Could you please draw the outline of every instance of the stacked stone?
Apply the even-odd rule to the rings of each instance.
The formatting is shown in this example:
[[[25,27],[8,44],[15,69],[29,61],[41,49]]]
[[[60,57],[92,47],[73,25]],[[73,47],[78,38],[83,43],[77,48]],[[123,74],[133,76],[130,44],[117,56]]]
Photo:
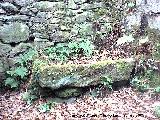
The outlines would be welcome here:
[[[86,0],[69,0],[64,2],[63,0],[59,1],[60,0],[50,0],[46,1],[34,0],[2,0],[0,3],[0,75],[4,80],[6,70],[14,65],[15,61],[21,53],[25,52],[28,48],[35,47],[39,49],[51,46],[56,42],[63,42],[69,40],[76,39],[78,36],[80,39],[79,30],[79,25],[86,26],[90,29],[86,31],[91,31],[92,27],[93,15],[94,14],[92,10],[98,8],[103,7],[102,2],[90,3]],[[84,31],[83,31],[81,27],[81,32],[87,33],[90,39],[93,33]]]
[[[101,33],[106,33],[108,25],[104,23],[109,23],[109,17],[113,18],[113,12],[115,16],[118,15],[118,11],[114,11],[111,13],[105,11],[106,6],[110,7],[112,5],[108,4],[107,5],[102,2],[104,0],[97,0],[94,2],[87,0],[50,0],[46,1],[38,0],[1,0],[0,5],[0,76],[5,71],[14,64],[14,62],[19,55],[24,52],[29,48],[34,47],[39,49],[51,46],[58,42],[62,42],[81,39],[87,39],[92,40],[95,33],[94,26],[93,28],[93,23],[96,21],[100,22],[101,29],[95,28]],[[156,13],[156,15],[159,15],[159,8],[152,7],[152,4],[148,3],[153,13]],[[127,17],[129,27],[131,25],[133,24],[129,22],[134,20]],[[157,17],[156,21],[151,21],[156,23],[156,28],[159,19]],[[102,8],[99,12],[97,18],[97,9]],[[159,5],[159,3],[154,3],[154,5]],[[139,7],[142,3],[140,2],[136,2],[140,4]],[[152,8],[156,8],[153,11]],[[106,13],[109,16],[105,16]],[[121,3],[117,3],[118,5]],[[139,1],[141,0],[136,0]],[[146,8],[147,10],[147,5]]]

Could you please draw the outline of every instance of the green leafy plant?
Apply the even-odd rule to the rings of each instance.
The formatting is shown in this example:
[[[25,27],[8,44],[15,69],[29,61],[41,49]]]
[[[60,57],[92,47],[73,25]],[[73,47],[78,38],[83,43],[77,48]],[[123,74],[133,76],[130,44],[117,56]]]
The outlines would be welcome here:
[[[159,118],[160,118],[160,106],[156,106],[154,110],[155,115]]]
[[[38,106],[39,111],[45,113],[43,112],[47,112],[50,111],[51,107],[56,104],[54,103],[56,102],[54,102],[51,100]]]
[[[145,79],[138,77],[136,77],[132,79],[131,84],[139,90],[141,91],[145,91],[149,89],[149,85],[147,81]]]
[[[160,93],[160,86],[159,86],[154,89],[155,93]]]
[[[113,82],[110,76],[104,76],[100,79],[102,79],[102,82],[101,83],[106,86],[111,90],[112,90],[112,84]]]
[[[38,107],[40,111],[41,112],[45,112],[50,111],[50,105],[46,103],[39,105]]]
[[[53,60],[64,61],[73,56],[78,56],[76,55],[81,54],[85,56],[91,56],[91,55],[93,51],[94,47],[90,41],[85,39],[81,39],[78,41],[72,41],[68,43],[60,43],[58,44],[54,47],[50,47],[45,49],[44,52],[49,58]]]
[[[5,81],[5,85],[7,86],[8,85],[12,88],[17,88],[19,84],[19,81],[16,80],[12,78],[8,77]]]
[[[6,86],[10,86],[12,88],[17,88],[22,80],[26,79],[26,78],[29,73],[30,66],[29,63],[29,61],[30,63],[33,57],[36,53],[35,50],[31,49],[29,49],[28,52],[27,52],[22,55],[20,55],[20,58],[16,61],[16,65],[13,67],[8,71],[7,70],[7,75],[8,77],[5,81],[4,79],[5,85]]]
[[[22,99],[25,101],[27,101],[27,104],[31,104],[33,101],[33,100],[37,99],[37,96],[32,94],[31,91],[29,92],[24,92],[22,95]]]

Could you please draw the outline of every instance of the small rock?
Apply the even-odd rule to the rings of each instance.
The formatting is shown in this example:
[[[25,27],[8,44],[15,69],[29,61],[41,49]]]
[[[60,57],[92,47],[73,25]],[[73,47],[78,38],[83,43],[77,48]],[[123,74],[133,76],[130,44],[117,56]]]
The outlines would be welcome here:
[[[6,3],[0,3],[0,5],[7,13],[11,13],[14,14],[19,12],[18,8],[12,4],[8,2],[4,2]]]
[[[34,16],[34,13],[27,8],[26,7],[22,7],[20,11],[20,14],[24,15],[33,16]]]
[[[28,49],[33,47],[31,43],[20,43],[20,44],[13,48],[11,52],[10,53],[10,57],[12,58],[21,53],[23,53]]]
[[[38,1],[36,0],[14,0],[14,3],[19,6],[24,7],[33,3],[34,2]]]
[[[1,7],[0,9],[0,14],[6,14],[6,10],[5,12]]]
[[[29,21],[29,17],[25,15],[12,15],[8,16],[6,15],[1,15],[0,18],[1,21],[6,22],[17,22],[18,21],[25,22]]]
[[[28,26],[22,23],[14,22],[12,23],[11,23],[7,25],[1,26],[0,29],[1,29],[0,34],[0,38],[3,43],[16,43],[23,42],[27,40],[29,36],[29,30]]]
[[[12,49],[12,47],[10,45],[6,44],[4,44],[0,42],[0,56],[4,56],[7,57],[9,53]]]

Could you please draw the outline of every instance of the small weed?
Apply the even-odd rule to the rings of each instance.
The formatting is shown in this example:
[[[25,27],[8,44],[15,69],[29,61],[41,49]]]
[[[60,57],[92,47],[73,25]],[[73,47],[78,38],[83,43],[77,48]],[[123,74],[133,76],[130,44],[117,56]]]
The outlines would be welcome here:
[[[50,111],[51,107],[55,105],[56,104],[52,101],[48,101],[47,103],[44,103],[38,106],[39,111],[45,113],[43,112],[47,112]]]
[[[10,86],[12,88],[17,88],[22,80],[26,79],[26,78],[29,73],[30,66],[29,63],[32,59],[35,54],[36,54],[35,50],[31,49],[29,49],[28,52],[27,52],[20,56],[20,58],[16,61],[16,65],[13,69],[12,67],[9,71],[7,71],[8,78],[5,80],[4,79],[5,85],[6,86]]]
[[[144,91],[148,90],[149,88],[149,86],[148,81],[143,79],[143,78],[136,77],[132,79],[131,84],[139,90],[143,92]]]
[[[22,98],[25,102],[26,100],[28,105],[29,104],[30,105],[33,101],[33,100],[37,99],[37,96],[36,95],[32,95],[31,92],[25,92],[22,94]]]
[[[160,106],[156,106],[154,111],[156,116],[159,118],[160,118]]]
[[[18,81],[13,78],[8,77],[4,82],[5,82],[5,86],[9,86],[8,85],[12,88],[17,88],[19,85],[19,81]]]
[[[103,76],[102,78],[102,82],[101,83],[106,86],[111,90],[112,90],[112,84],[113,82],[110,76]]]
[[[68,43],[60,43],[55,46],[56,47],[51,47],[47,48],[44,50],[44,54],[48,56],[50,60],[51,59],[52,60],[65,61],[69,58],[71,58],[73,56],[78,56],[78,54],[81,54],[85,56],[91,56],[93,51],[94,47],[90,41],[85,39],[81,39],[80,41],[72,41]]]
[[[154,89],[155,93],[160,93],[160,86],[159,86]]]

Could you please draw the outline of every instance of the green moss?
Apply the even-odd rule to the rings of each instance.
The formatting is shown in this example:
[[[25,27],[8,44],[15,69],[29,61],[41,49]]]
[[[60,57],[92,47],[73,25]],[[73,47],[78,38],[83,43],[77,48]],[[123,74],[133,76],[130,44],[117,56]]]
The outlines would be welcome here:
[[[66,98],[67,97],[74,97],[80,95],[82,91],[80,90],[82,89],[74,88],[66,88],[68,89],[57,90],[59,91],[55,92],[58,97]]]
[[[44,64],[46,62],[41,62],[42,64],[37,65],[35,65],[39,67],[40,72],[44,77],[47,76],[54,76],[54,79],[60,79],[67,76],[71,76],[75,75],[82,76],[89,76],[87,77],[93,76],[107,74],[104,72],[112,70],[114,68],[115,70],[113,71],[116,71],[116,66],[117,68],[117,70],[122,73],[125,73],[131,65],[130,64],[130,63],[125,62],[122,60],[106,60],[104,61],[100,61],[93,64],[82,64],[76,65],[78,64],[63,64],[65,65],[58,64],[54,65],[56,64],[48,65]]]
[[[117,63],[121,65],[121,62],[122,64],[124,60],[106,60],[104,61],[100,61],[93,64],[68,64],[70,63],[64,64],[55,64],[53,63],[49,65],[41,65],[39,69],[38,80],[40,86],[45,87],[49,87],[54,90],[65,86],[84,87],[92,85],[96,85],[101,83],[101,77],[106,76],[111,76],[114,82],[115,81],[128,80],[130,76],[130,72],[132,71],[134,62],[129,62],[124,64],[131,64],[132,67],[126,68],[121,66],[119,69],[123,70],[123,72],[117,69]]]
[[[131,68],[131,65],[126,62],[122,61],[123,62],[117,62],[116,64],[118,71],[123,72],[123,73],[127,71],[130,66]]]
[[[115,64],[116,64],[118,69],[122,71],[123,69],[123,71],[127,69],[128,67],[128,66],[125,62],[118,60],[120,61],[107,60],[105,61],[101,61],[97,62],[94,64],[79,64],[81,65],[73,64],[63,64],[65,65],[58,64],[54,65],[56,64],[50,65],[52,66],[43,64],[41,66],[39,65],[41,72],[41,73],[45,75],[47,72],[49,76],[50,74],[51,76],[51,74],[55,76],[55,78],[60,78],[64,77],[68,75],[72,75],[72,73],[76,73],[82,76],[85,75],[90,75],[96,72],[97,73],[101,73],[103,69],[104,71],[109,65],[110,67],[113,66]],[[49,73],[48,71],[49,69]]]

